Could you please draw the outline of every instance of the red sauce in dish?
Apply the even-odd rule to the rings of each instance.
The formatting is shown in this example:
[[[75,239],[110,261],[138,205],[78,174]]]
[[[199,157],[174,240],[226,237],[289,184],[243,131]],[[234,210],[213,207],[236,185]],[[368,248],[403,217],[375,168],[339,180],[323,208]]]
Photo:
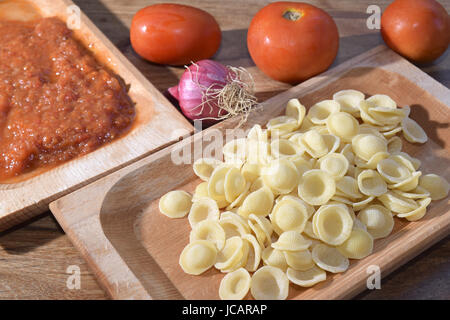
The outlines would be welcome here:
[[[135,117],[135,108],[127,93],[127,89],[122,80],[96,60],[92,54],[75,39],[65,23],[57,18],[43,18],[32,22],[9,21],[0,21],[0,181],[4,182],[9,179],[38,168],[53,166],[88,153],[121,136],[130,129]]]

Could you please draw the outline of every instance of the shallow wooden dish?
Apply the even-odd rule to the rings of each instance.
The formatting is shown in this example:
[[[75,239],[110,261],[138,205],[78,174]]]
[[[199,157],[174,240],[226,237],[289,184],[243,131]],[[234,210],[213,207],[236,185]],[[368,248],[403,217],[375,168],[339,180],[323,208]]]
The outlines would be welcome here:
[[[74,34],[84,45],[89,47],[97,58],[124,79],[125,83],[130,86],[129,95],[135,103],[137,116],[132,130],[123,137],[91,153],[39,174],[34,173],[26,180],[9,184],[0,184],[0,231],[29,218],[48,209],[48,204],[55,199],[119,168],[164,147],[177,140],[182,136],[190,135],[194,128],[173,106],[120,52],[81,11],[81,20],[80,29],[74,30]],[[33,0],[34,5],[39,8],[42,16],[57,16],[66,21],[68,17],[75,12],[68,9],[74,5],[70,0]]]
[[[190,229],[187,218],[171,220],[158,212],[158,201],[162,195],[173,189],[183,189],[191,192],[200,181],[194,175],[191,164],[174,165],[170,156],[183,150],[191,150],[194,145],[207,147],[211,137],[223,134],[225,129],[234,127],[238,121],[231,119],[141,160],[51,204],[50,208],[71,240],[84,256],[108,294],[115,299],[218,299],[218,287],[223,275],[215,269],[198,276],[184,274],[178,264],[179,255],[188,242]],[[448,124],[450,113],[450,91],[408,62],[385,47],[380,46],[263,103],[263,112],[257,111],[249,117],[247,127],[256,123],[265,124],[268,119],[284,112],[285,104],[290,98],[297,97],[307,106],[329,97],[338,90],[353,88],[370,95],[378,93],[389,94],[400,106],[408,104],[412,106],[411,116],[423,126],[431,140],[424,145],[414,146],[405,142],[404,149],[422,161],[421,170],[426,173],[432,172],[442,175],[450,180],[449,162],[450,158],[450,135]],[[349,270],[345,273],[328,277],[326,281],[308,289],[291,285],[289,299],[330,299],[349,298],[366,288],[367,266],[374,265],[380,266],[383,277],[449,233],[450,221],[449,201],[446,199],[432,203],[426,216],[417,222],[396,219],[394,232],[387,238],[375,241],[374,253],[365,259],[352,262]],[[202,153],[196,148],[193,156],[198,157]]]

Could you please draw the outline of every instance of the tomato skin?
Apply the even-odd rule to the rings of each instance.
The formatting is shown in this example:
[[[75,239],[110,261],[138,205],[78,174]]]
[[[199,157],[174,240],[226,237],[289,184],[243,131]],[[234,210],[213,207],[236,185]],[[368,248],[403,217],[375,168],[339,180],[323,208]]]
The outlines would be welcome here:
[[[292,84],[296,84],[324,71],[331,65],[337,55],[339,44],[339,36],[337,27],[333,19],[324,11],[314,6],[305,3],[289,2],[276,2],[268,5],[260,10],[251,21],[247,37],[247,45],[251,56],[256,65],[268,76],[276,80]],[[282,17],[289,10],[293,10],[303,14],[298,20],[294,21]]]
[[[221,38],[221,32],[218,24],[212,15],[200,9],[185,5],[171,4],[156,4],[144,8],[138,11],[133,18],[130,30],[130,38],[133,49],[143,58],[155,63],[174,65],[181,65],[188,64],[192,61],[196,61],[209,58],[214,55],[220,46]]]
[[[445,9],[436,0],[396,0],[388,6],[382,15],[381,22],[381,34],[386,44],[395,51],[410,60],[421,63],[431,62],[443,54],[446,50],[450,41],[450,19]]]

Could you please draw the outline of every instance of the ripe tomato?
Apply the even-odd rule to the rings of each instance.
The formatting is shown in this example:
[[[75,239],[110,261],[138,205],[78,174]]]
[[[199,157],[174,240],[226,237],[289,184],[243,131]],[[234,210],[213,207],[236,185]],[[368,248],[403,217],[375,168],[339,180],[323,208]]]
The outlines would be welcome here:
[[[445,52],[449,44],[450,38],[450,22],[449,17],[445,9],[436,0],[396,0],[388,6],[382,15],[381,22],[381,33],[384,40],[390,48],[407,58],[416,62],[429,62],[435,60]]]
[[[202,10],[190,6],[174,4],[156,4],[144,8],[138,11],[133,18],[130,31],[130,38],[132,46],[137,53],[142,57],[152,62],[161,64],[180,65],[187,64],[191,62],[209,58],[218,50],[221,40],[221,32],[219,26],[213,16]]]
[[[305,3],[289,2],[276,2],[268,5],[259,11],[252,20],[248,31],[247,40],[248,49],[255,64],[267,75],[276,80],[293,84],[298,83],[326,70],[332,63],[337,54],[339,45],[339,37],[337,27],[333,19],[324,11],[314,6]]]

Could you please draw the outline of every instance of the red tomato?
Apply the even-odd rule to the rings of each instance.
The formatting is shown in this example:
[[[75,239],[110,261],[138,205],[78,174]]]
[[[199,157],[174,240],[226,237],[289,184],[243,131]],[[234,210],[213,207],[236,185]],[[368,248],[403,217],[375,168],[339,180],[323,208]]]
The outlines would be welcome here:
[[[381,33],[384,40],[389,47],[398,53],[411,60],[418,62],[429,62],[435,60],[445,52],[449,44],[450,38],[450,23],[449,16],[444,8],[436,0],[396,0],[388,6],[382,15],[381,22]]]
[[[326,70],[332,63],[337,54],[339,45],[339,34],[334,20],[324,11],[314,6],[305,3],[289,2],[276,2],[266,6],[258,12],[252,20],[248,32],[247,43],[250,54],[256,65],[267,75],[276,80],[293,84],[298,83]]]
[[[130,37],[131,43],[135,51],[142,57],[152,62],[161,64],[178,65],[183,65],[191,62],[209,58],[218,50],[221,40],[221,32],[219,26],[213,16],[202,10],[190,6],[174,4],[156,4],[144,8],[138,11],[133,18],[130,31]]]

